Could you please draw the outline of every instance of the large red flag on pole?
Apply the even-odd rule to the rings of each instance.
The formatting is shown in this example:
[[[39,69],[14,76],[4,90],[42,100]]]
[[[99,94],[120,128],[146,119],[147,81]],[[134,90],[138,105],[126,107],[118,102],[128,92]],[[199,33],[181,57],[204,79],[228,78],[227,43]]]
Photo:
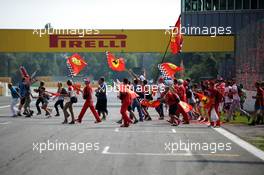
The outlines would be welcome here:
[[[178,72],[183,70],[183,68],[175,65],[171,63],[161,63],[163,64],[159,64],[158,67],[160,70],[163,76],[167,78],[175,76],[173,75]]]
[[[125,63],[124,59],[122,58],[116,58],[112,53],[108,52],[106,52],[107,59],[110,70],[111,69],[115,71],[120,71],[118,72],[124,71],[126,70]]]
[[[71,72],[71,76],[76,76],[87,64],[81,56],[76,53],[74,54],[70,57],[67,60],[67,64],[70,69]]]
[[[183,41],[183,38],[181,32],[181,17],[180,15],[176,23],[172,33],[171,35],[171,39],[170,44],[171,51],[173,54],[177,54],[177,53],[181,52],[182,45]]]

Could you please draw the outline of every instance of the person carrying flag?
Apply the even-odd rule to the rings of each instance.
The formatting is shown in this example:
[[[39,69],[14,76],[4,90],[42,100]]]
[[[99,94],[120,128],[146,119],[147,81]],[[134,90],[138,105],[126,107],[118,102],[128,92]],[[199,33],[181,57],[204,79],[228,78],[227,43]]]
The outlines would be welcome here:
[[[97,113],[93,104],[92,95],[92,89],[90,85],[90,81],[87,77],[84,81],[85,81],[85,85],[86,85],[83,90],[83,99],[85,99],[85,102],[78,117],[79,118],[75,120],[80,123],[82,122],[82,119],[87,109],[90,108],[90,109],[94,116],[96,120],[95,123],[100,123],[101,121],[101,120],[98,113]]]

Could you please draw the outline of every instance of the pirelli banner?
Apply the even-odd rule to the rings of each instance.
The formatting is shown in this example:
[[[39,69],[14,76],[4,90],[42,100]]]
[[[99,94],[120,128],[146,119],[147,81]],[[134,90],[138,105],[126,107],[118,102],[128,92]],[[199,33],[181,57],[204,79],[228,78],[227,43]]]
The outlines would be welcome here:
[[[22,30],[0,29],[0,52],[103,52],[107,51],[118,52],[164,52],[169,42],[170,36],[165,30],[90,30],[87,33],[69,32],[70,29],[66,31],[53,32],[48,33],[41,30]],[[208,36],[184,36],[183,52],[234,52],[234,36],[229,35],[227,36],[218,36],[214,37]]]

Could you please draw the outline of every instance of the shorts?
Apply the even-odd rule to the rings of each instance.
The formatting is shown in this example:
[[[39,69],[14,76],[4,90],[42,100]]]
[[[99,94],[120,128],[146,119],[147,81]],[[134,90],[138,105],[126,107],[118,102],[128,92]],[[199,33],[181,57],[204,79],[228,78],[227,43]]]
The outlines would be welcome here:
[[[48,99],[44,98],[43,99],[43,105],[48,105],[49,101],[48,103]]]
[[[29,108],[30,107],[31,99],[30,97],[25,97],[25,101],[24,106],[25,108]]]
[[[170,105],[169,108],[169,115],[176,115],[177,108],[178,110],[177,104],[172,104],[174,105]]]

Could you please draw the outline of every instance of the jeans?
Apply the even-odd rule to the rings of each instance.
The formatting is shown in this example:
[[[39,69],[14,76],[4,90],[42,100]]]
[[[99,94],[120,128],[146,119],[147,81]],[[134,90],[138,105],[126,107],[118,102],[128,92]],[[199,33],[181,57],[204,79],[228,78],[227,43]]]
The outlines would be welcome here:
[[[18,100],[20,99],[16,98],[12,98],[11,102],[11,106],[10,106],[12,114],[12,116],[15,116],[17,114],[18,110],[16,106],[18,104]]]
[[[139,117],[142,121],[144,117],[142,111],[140,103],[138,99],[136,98],[135,98],[132,103],[132,109],[134,112],[136,107],[139,114]]]
[[[157,107],[155,109],[158,113],[160,117],[164,117],[163,103],[159,103],[161,104]]]
[[[59,111],[58,106],[62,107],[60,108],[63,109],[63,104],[64,100],[57,100],[55,104],[54,105],[54,106],[56,110],[57,114],[59,114]]]
[[[39,104],[42,103],[43,105],[44,101],[43,98],[39,97],[41,98],[38,98],[36,102],[36,106],[38,113],[41,113],[41,110]]]

